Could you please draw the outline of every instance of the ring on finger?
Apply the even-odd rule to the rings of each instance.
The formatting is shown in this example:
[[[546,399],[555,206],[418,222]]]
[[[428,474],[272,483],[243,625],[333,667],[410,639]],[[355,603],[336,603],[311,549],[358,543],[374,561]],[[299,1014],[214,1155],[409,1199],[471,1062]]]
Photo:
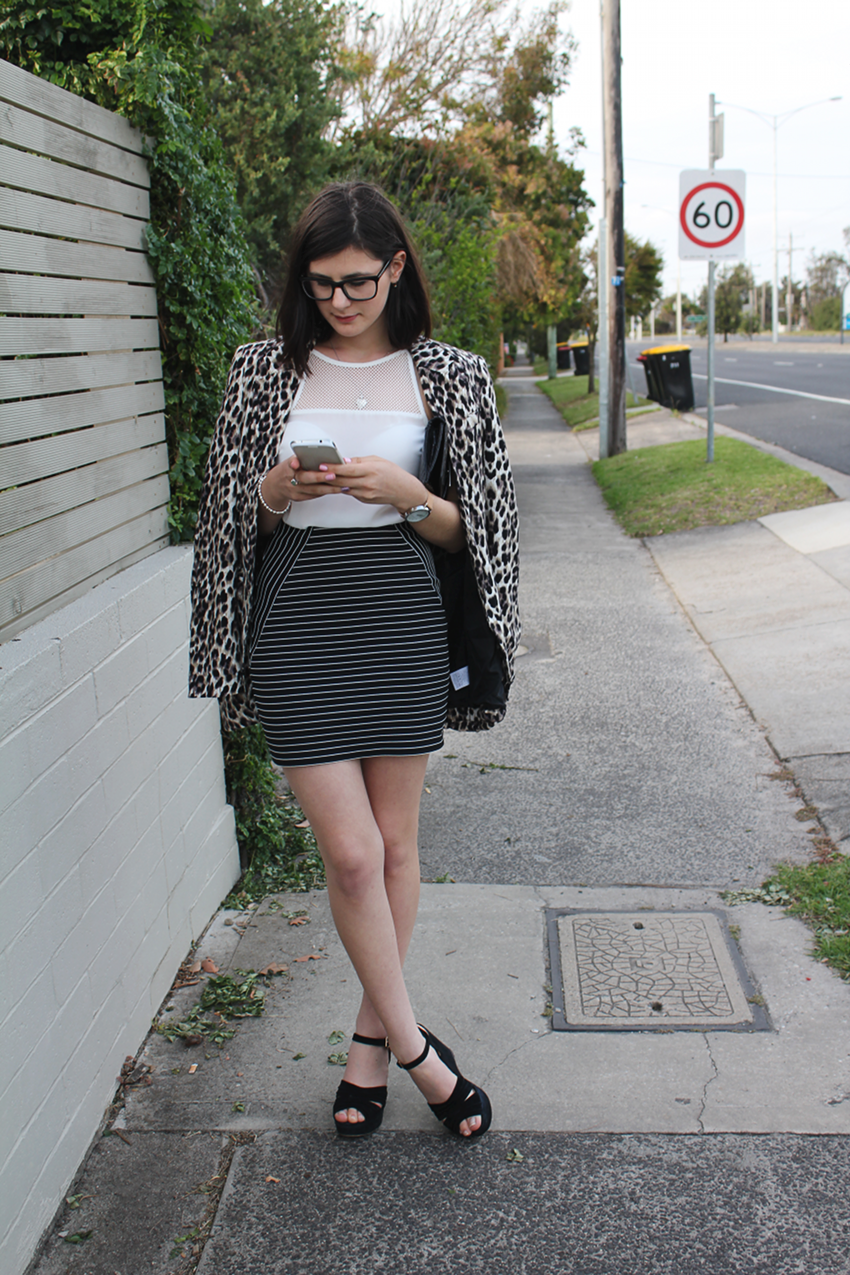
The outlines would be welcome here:
[[[290,484],[293,486],[297,487],[299,485],[298,480],[295,476],[290,479]]]

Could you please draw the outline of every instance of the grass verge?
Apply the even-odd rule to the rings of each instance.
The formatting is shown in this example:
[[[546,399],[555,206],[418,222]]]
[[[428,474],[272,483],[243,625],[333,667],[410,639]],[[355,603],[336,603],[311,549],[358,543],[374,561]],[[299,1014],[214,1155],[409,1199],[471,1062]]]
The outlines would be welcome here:
[[[720,525],[752,520],[770,513],[803,508],[830,502],[837,498],[821,480],[739,440],[718,437],[715,441],[715,462],[706,463],[706,443],[700,439],[638,449],[596,462],[592,469],[608,505],[625,531],[632,536],[649,536],[709,525]]]
[[[574,430],[591,428],[598,422],[599,412],[599,399],[598,390],[589,395],[587,388],[589,377],[577,375],[539,382],[540,387],[561,413],[568,426]],[[644,407],[648,410],[656,410],[656,405],[646,399],[627,392],[627,411],[637,407]]]
[[[813,953],[818,960],[828,965],[844,978],[850,980],[850,859],[837,853],[833,858],[804,865],[783,865],[758,889],[739,891],[722,896],[731,903],[756,901],[784,907],[787,913],[802,918],[813,930]]]

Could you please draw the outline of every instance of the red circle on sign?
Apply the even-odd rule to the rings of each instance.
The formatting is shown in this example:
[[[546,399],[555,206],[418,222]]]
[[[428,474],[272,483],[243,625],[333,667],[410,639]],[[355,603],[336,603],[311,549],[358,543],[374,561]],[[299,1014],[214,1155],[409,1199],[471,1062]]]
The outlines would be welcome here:
[[[689,239],[700,247],[711,249],[722,247],[729,243],[738,236],[743,226],[744,220],[744,208],[742,200],[734,189],[718,181],[714,181],[701,184],[689,192],[682,203],[680,214],[680,220],[682,228]],[[710,188],[717,188],[732,196],[737,204],[739,215],[739,221],[734,231],[725,239],[718,241],[708,241],[702,240],[692,233],[687,224],[685,215],[688,206],[692,198],[701,191]]]

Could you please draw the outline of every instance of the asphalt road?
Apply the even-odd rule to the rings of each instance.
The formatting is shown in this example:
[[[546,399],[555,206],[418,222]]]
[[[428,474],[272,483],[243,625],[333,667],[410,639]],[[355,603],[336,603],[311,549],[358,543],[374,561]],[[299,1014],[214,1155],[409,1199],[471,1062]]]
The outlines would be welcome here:
[[[850,473],[850,347],[836,347],[835,351],[812,350],[788,341],[774,348],[738,340],[725,344],[719,340],[716,347],[715,386],[716,420],[762,440],[777,444],[796,454],[844,473]],[[697,413],[705,416],[707,388],[707,350],[704,342],[692,344],[691,360]],[[628,346],[631,373],[638,392],[646,387],[642,365],[636,362],[637,353],[653,344],[646,339]]]

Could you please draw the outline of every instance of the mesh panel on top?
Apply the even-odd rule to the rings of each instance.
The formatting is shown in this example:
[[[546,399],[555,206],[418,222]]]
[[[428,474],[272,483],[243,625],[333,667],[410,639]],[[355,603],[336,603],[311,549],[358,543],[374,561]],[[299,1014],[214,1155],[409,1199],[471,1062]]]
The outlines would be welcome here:
[[[376,361],[364,363],[339,362],[315,351],[310,356],[310,374],[303,381],[297,399],[298,411],[323,410],[367,410],[371,412],[411,413],[421,417],[424,411],[412,360],[408,352],[404,349]]]

